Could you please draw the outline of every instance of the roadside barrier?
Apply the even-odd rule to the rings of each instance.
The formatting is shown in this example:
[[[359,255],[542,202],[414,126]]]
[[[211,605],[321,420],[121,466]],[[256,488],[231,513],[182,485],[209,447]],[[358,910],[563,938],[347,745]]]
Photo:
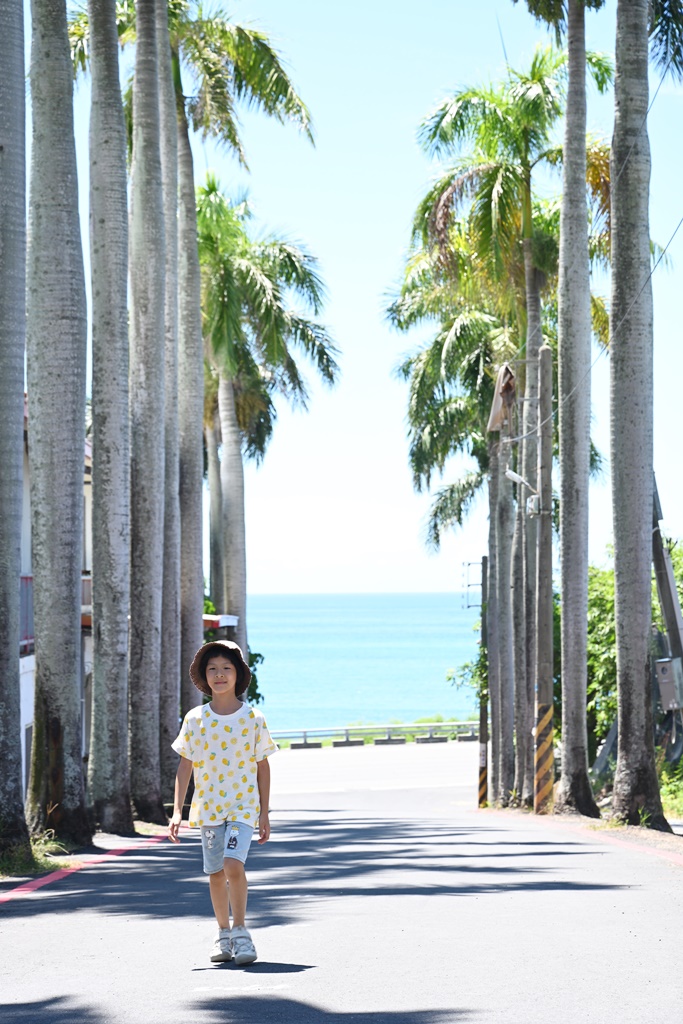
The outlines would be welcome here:
[[[367,740],[375,745],[395,745],[404,744],[412,736],[417,743],[442,743],[450,740],[467,741],[476,741],[478,737],[478,723],[473,721],[464,722],[441,722],[333,727],[283,731],[278,731],[271,734],[275,740],[288,741],[291,749],[320,749],[323,739],[332,739],[332,747],[363,746]]]

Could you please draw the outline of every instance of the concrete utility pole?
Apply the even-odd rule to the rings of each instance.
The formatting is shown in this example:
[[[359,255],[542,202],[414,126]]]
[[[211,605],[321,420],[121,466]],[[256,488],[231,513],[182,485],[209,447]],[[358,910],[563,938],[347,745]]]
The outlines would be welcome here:
[[[534,811],[539,814],[550,812],[552,805],[554,774],[553,731],[553,603],[552,568],[552,352],[545,344],[539,351],[540,370],[538,475],[539,485],[539,506],[537,580],[536,704]]]
[[[481,690],[480,695],[479,737],[480,749],[478,803],[479,807],[488,806],[488,670],[487,672],[486,688]],[[482,560],[481,607],[481,646],[486,650],[488,663],[487,603],[488,597],[488,557],[484,556]]]

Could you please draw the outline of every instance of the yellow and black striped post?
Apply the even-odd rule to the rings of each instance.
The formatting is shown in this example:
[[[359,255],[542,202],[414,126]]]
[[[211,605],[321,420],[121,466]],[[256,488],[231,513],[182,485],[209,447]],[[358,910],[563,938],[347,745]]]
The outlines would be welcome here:
[[[488,806],[488,668],[485,683],[480,679],[480,699],[479,740],[480,746],[478,804],[479,808]],[[487,624],[488,578],[488,557],[484,556],[482,560],[482,580],[481,584],[482,602],[481,625],[481,645],[486,656],[486,663],[488,667],[487,645],[488,647]]]
[[[543,345],[539,351],[539,442],[538,454],[539,506],[537,574],[537,641],[534,812],[541,815],[552,810],[554,775],[553,734],[553,611],[552,566],[552,358],[550,347]]]
[[[487,754],[487,743],[483,741],[480,745],[479,787],[478,796],[478,807],[488,807],[488,777]]]
[[[534,812],[539,814],[546,813],[551,808],[554,779],[553,724],[553,708],[552,704],[538,704],[536,712],[535,751]]]

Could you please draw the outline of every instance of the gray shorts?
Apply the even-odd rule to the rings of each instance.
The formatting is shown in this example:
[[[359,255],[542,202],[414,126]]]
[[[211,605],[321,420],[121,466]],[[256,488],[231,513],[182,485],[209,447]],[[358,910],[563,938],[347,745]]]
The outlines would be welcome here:
[[[223,870],[223,858],[233,858],[245,863],[247,858],[254,829],[249,825],[240,821],[223,821],[210,826],[204,826],[200,827],[203,857],[203,869],[205,874],[213,874]]]

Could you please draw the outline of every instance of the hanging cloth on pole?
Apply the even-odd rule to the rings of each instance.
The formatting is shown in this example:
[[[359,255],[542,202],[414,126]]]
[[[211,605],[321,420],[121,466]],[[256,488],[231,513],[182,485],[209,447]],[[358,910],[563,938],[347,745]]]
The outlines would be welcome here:
[[[487,432],[500,431],[505,423],[510,425],[511,419],[511,410],[515,400],[515,375],[509,364],[505,363],[499,369],[496,381],[491,411],[487,427]]]

